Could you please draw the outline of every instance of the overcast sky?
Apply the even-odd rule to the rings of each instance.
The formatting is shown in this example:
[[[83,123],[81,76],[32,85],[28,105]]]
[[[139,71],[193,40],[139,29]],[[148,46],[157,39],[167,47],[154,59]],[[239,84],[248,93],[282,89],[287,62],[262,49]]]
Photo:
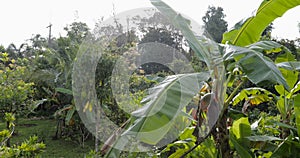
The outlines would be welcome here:
[[[58,37],[65,34],[63,28],[68,24],[70,24],[76,20],[87,23],[90,28],[93,29],[95,22],[103,16],[105,19],[110,17],[113,12],[113,5],[114,5],[116,13],[132,9],[143,7],[148,7],[152,6],[148,0],[80,0],[14,0],[0,0],[1,4],[0,15],[0,45],[7,47],[10,43],[14,43],[18,46],[27,39],[31,38],[33,34],[40,34],[44,37],[48,37],[48,29],[46,28],[51,22],[53,25],[52,29],[54,37]],[[186,15],[193,19],[200,24],[202,24],[202,19],[209,5],[218,6],[222,7],[226,16],[225,20],[229,23],[229,28],[242,19],[250,16],[260,4],[262,0],[175,0],[165,0],[173,9]],[[300,7],[297,7],[286,13],[283,17],[276,20],[274,24],[275,29],[273,32],[273,36],[280,38],[285,38],[294,39],[300,36],[297,25],[300,21]]]

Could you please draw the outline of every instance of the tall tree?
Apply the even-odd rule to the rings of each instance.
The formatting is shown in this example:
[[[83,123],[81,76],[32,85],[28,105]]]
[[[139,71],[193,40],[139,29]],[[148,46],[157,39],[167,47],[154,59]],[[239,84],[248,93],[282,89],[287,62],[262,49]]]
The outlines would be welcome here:
[[[226,21],[224,19],[226,15],[223,12],[223,8],[219,7],[210,6],[209,5],[208,10],[205,15],[205,16],[202,17],[203,23],[204,21],[204,26],[206,30],[212,38],[214,40],[219,43],[222,41],[222,37],[223,33],[227,31],[227,27],[228,25]]]
[[[78,43],[81,43],[89,33],[89,29],[86,23],[80,22],[73,22],[72,24],[64,28],[65,31],[67,31],[67,36],[72,40]]]

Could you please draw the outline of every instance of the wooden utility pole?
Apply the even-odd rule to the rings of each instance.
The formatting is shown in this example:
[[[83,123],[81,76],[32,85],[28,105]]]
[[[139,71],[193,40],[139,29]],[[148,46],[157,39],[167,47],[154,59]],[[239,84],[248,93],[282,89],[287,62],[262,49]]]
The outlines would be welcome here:
[[[49,26],[45,27],[48,28],[49,28],[49,32],[48,43],[48,47],[50,47],[51,41],[51,32],[52,24],[50,22]]]

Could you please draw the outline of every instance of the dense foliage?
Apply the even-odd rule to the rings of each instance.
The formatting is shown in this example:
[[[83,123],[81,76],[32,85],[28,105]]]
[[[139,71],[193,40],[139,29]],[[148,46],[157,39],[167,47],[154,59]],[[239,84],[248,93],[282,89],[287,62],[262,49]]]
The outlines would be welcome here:
[[[181,32],[188,41],[190,46],[198,57],[207,64],[209,69],[213,71],[209,87],[213,87],[207,93],[212,96],[208,104],[205,95],[199,94],[200,98],[199,108],[197,113],[196,126],[192,124],[181,133],[176,141],[157,151],[159,156],[166,157],[233,157],[239,155],[243,157],[280,157],[284,156],[291,157],[297,154],[299,144],[298,139],[299,128],[298,123],[298,87],[298,63],[295,56],[285,47],[278,43],[268,40],[261,36],[266,27],[277,17],[281,15],[289,9],[299,5],[299,2],[291,1],[285,2],[286,8],[279,14],[273,15],[272,9],[284,7],[279,1],[263,1],[255,16],[251,17],[246,20],[239,23],[231,30],[223,35],[223,42],[227,45],[220,45],[209,43],[209,39],[201,39],[201,41],[197,41],[188,26],[185,19],[175,12],[163,2],[158,0],[153,0],[152,4],[156,6],[161,13],[169,18],[172,22]],[[179,76],[174,76],[174,80],[166,79],[156,88],[161,91],[154,91],[146,98],[154,100],[150,104],[146,104],[148,108],[143,110],[143,114],[138,114],[142,118],[134,117],[130,118],[135,121],[119,138],[114,145],[118,147],[121,139],[123,143],[131,144],[130,141],[123,141],[132,135],[126,135],[131,131],[150,132],[139,140],[150,145],[157,145],[163,137],[161,135],[167,137],[169,133],[160,131],[160,137],[155,131],[157,127],[152,124],[159,124],[162,126],[177,116],[173,111],[167,111],[162,109],[170,109],[169,105],[175,106],[181,110],[182,107],[178,106],[174,102],[170,103],[163,102],[162,108],[156,104],[161,102],[158,96],[165,95],[179,102],[178,98],[183,95],[192,98],[192,96],[186,95],[174,88],[177,82],[185,83],[183,81],[188,75]],[[222,55],[225,68],[215,63],[218,56],[211,57],[209,53],[216,53],[213,55]],[[121,154],[118,150],[113,149],[106,155],[108,156]],[[220,93],[228,86],[228,94],[225,100],[221,99],[227,95]],[[149,109],[158,111],[158,115],[148,115]],[[226,81],[222,79],[222,71],[226,71]],[[274,55],[279,54],[271,60],[267,55]],[[259,106],[267,106],[267,109],[262,110]],[[284,149],[288,149],[289,153],[283,153]],[[194,90],[190,88],[190,93],[195,94]],[[211,46],[209,50],[205,49],[207,45]],[[199,83],[208,79],[202,78]],[[256,28],[257,23],[263,24]],[[188,112],[183,107],[182,112]],[[224,108],[221,110],[216,110],[216,108]],[[213,51],[220,51],[219,54]],[[262,85],[268,82],[267,86]],[[220,86],[226,83],[225,87]],[[206,120],[209,128],[207,129]],[[218,50],[219,47],[224,47]],[[267,18],[265,14],[269,15]],[[296,54],[299,53],[297,49]],[[208,129],[209,132],[205,134]],[[216,121],[215,125],[212,124]]]
[[[107,157],[249,157],[294,157],[299,154],[300,144],[299,140],[300,130],[300,96],[299,91],[300,49],[299,40],[277,39],[271,38],[272,22],[290,9],[300,5],[300,0],[264,0],[257,10],[256,14],[236,24],[231,30],[227,31],[227,23],[221,7],[209,7],[203,19],[207,33],[199,36],[191,30],[190,22],[160,0],[151,0],[152,4],[160,11],[147,18],[135,17],[129,20],[136,25],[136,29],[130,30],[119,23],[117,18],[113,18],[115,25],[103,26],[100,21],[92,32],[83,22],[74,22],[65,28],[66,36],[46,38],[35,34],[30,40],[19,47],[12,44],[5,48],[0,46],[0,115],[4,118],[6,129],[0,130],[0,157],[37,157],[47,146],[34,135],[20,144],[10,144],[10,139],[14,134],[17,122],[15,117],[46,117],[57,121],[56,132],[52,134],[53,139],[71,140],[84,148],[86,140],[94,140],[94,149],[86,157],[102,156]],[[83,109],[76,108],[74,98],[74,65],[78,59],[78,53],[86,39],[97,42],[102,40],[97,36],[100,32],[110,39],[106,44],[101,57],[96,63],[95,72],[95,89],[97,97],[97,103],[85,105]],[[134,50],[148,43],[160,43],[175,49],[189,60],[196,73],[178,73],[189,69],[182,60],[174,60],[167,66],[153,62],[137,65],[133,61],[138,59],[143,53]],[[82,110],[90,118],[89,112],[100,107],[109,119],[119,126],[124,127],[123,133],[115,131],[107,142],[99,143],[97,135],[93,135],[84,124],[78,111]],[[115,78],[113,72],[120,59],[128,65],[119,70],[130,69],[131,74],[126,74],[129,79],[129,94],[114,96],[113,88],[121,80],[123,76]],[[137,138],[129,132],[140,132],[138,141],[144,148],[138,148],[130,138]],[[117,146],[121,146],[129,150],[128,152],[118,150]],[[102,125],[95,123],[96,130]],[[176,68],[176,73],[168,67]],[[163,145],[168,140],[174,140]],[[126,112],[123,107],[129,108]]]

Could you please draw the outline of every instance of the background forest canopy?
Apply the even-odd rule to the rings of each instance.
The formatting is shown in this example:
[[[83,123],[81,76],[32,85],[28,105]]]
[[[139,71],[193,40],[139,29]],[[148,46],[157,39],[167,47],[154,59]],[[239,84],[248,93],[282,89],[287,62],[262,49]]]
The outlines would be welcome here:
[[[148,16],[134,16],[121,19],[114,14],[108,23],[101,18],[92,31],[85,23],[75,21],[64,28],[67,36],[53,37],[50,32],[48,37],[37,34],[19,46],[11,44],[6,48],[0,45],[0,116],[4,118],[4,130],[0,132],[0,155],[33,156],[40,154],[47,148],[41,139],[30,137],[23,147],[19,141],[14,146],[9,140],[16,136],[12,135],[18,127],[17,119],[24,119],[36,117],[56,120],[55,131],[52,136],[53,140],[69,140],[78,144],[83,148],[87,146],[86,142],[93,141],[90,146],[91,151],[83,156],[107,156],[115,155],[127,157],[152,157],[156,156],[167,157],[182,155],[208,157],[232,157],[238,155],[249,157],[266,157],[299,154],[300,112],[299,76],[300,64],[300,39],[277,39],[272,37],[272,22],[256,37],[257,31],[247,39],[247,35],[242,28],[250,30],[254,27],[245,28],[245,23],[260,16],[239,21],[232,29],[228,29],[224,11],[222,7],[209,6],[206,13],[202,18],[204,39],[184,25],[193,25],[193,21],[186,19],[179,15],[172,21],[173,12],[168,6],[158,0],[151,1],[161,11],[147,9]],[[160,136],[152,134],[142,139],[143,148],[138,148],[131,152],[119,151],[115,146],[120,145],[119,140],[131,130],[146,131],[156,129],[158,125],[164,126],[174,114],[170,109],[173,104],[179,108],[185,118],[174,116],[175,122],[185,122],[176,124],[173,131],[163,131]],[[84,106],[78,108],[75,104],[76,100],[73,94],[87,97],[92,95],[88,92],[79,90],[81,85],[73,85],[78,81],[94,84],[97,99],[94,103],[82,102]],[[85,49],[87,41],[100,42],[102,54],[100,59],[78,61]],[[103,109],[103,113],[115,124],[126,129],[122,137],[119,130],[104,124],[101,130],[92,111],[98,108]],[[187,84],[190,78],[196,78],[198,90],[179,93],[191,99],[182,107],[178,96],[180,84]],[[73,74],[81,63],[86,66],[96,64],[93,82],[80,76],[89,76],[89,71]],[[143,63],[144,58],[150,58],[157,54],[162,61]],[[105,143],[99,140],[101,136],[90,131],[96,131],[110,136]],[[120,78],[114,76],[116,66],[119,71],[129,72]],[[216,59],[210,59],[214,54],[204,54],[211,50],[219,50]],[[148,108],[156,109],[160,114],[150,116]],[[128,88],[130,92],[114,91],[114,88]],[[159,96],[165,96],[172,98],[162,103]],[[147,43],[164,47],[160,49],[148,47]],[[92,120],[92,125],[86,126],[83,118]],[[212,113],[211,107],[215,103],[218,113]],[[217,59],[224,59],[224,65],[218,66]],[[129,79],[127,85],[120,81],[127,77]],[[207,131],[207,136],[201,136],[201,130]],[[163,146],[167,139],[177,138]],[[146,152],[139,152],[138,149],[152,149]],[[216,87],[223,89],[216,94]],[[164,50],[165,54],[153,53]],[[218,107],[221,101],[225,108]],[[206,118],[213,118],[214,124]],[[25,147],[34,148],[29,152]],[[120,59],[125,66],[119,65]],[[171,59],[168,51],[173,53]],[[210,128],[205,130],[204,124]],[[290,149],[287,154],[284,149]],[[82,116],[78,111],[85,113]],[[137,112],[142,107],[147,107]]]

